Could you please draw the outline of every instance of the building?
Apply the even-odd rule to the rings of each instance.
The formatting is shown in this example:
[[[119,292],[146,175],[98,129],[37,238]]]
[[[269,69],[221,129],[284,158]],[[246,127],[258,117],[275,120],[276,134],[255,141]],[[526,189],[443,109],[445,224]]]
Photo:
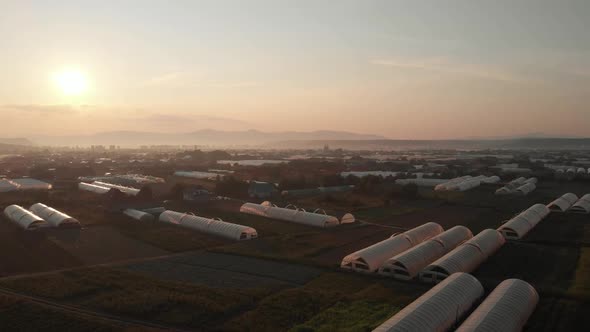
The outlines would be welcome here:
[[[248,192],[249,197],[254,198],[262,199],[266,199],[270,198],[277,193],[277,190],[273,184],[267,182],[255,181],[250,181]]]
[[[207,201],[211,198],[211,193],[206,189],[201,186],[189,186],[185,188],[184,188],[182,192],[182,196],[184,201],[203,202]]]

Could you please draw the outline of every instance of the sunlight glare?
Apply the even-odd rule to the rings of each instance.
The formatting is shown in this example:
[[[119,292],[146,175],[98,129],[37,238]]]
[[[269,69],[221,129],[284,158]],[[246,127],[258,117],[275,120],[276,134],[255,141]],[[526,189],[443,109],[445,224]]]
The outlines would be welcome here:
[[[69,96],[76,96],[81,94],[86,91],[88,86],[86,77],[81,71],[72,69],[67,69],[55,73],[53,77],[54,82],[59,89],[64,95]]]

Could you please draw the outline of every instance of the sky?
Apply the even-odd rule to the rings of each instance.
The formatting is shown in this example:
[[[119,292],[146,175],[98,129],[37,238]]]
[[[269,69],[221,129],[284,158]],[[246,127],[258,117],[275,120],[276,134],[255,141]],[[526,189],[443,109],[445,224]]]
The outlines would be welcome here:
[[[285,131],[337,130],[376,134],[395,139],[435,139],[514,136],[538,133],[555,136],[590,136],[590,1],[518,0],[441,0],[437,1],[355,0],[318,0],[112,1],[26,1],[0,0],[0,119],[3,137],[25,137],[29,135],[65,135],[120,130],[165,132],[186,132],[199,129]],[[80,94],[69,94],[55,79],[65,72],[73,72],[84,78],[86,88]]]

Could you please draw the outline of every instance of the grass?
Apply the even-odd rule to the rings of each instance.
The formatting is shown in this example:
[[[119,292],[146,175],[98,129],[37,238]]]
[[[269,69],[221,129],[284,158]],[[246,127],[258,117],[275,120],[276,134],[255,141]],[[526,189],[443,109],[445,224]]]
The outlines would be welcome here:
[[[328,308],[339,299],[338,294],[327,291],[318,291],[307,289],[304,287],[298,288],[288,289],[263,299],[254,310],[247,312],[236,319],[230,321],[226,326],[227,330],[238,331],[284,331],[295,325],[306,321],[321,311]]]
[[[51,308],[34,303],[21,300],[8,296],[0,295],[0,325],[3,331],[95,331],[99,332],[124,331],[139,331],[139,329],[126,328],[114,324],[96,319],[92,319],[85,316],[83,317],[70,313]]]
[[[547,296],[541,296],[540,301],[535,311],[529,319],[523,331],[574,331],[579,330],[580,326],[588,326],[590,323],[590,317],[587,312],[590,312],[590,306],[587,301],[580,301],[568,298],[564,298]]]
[[[82,270],[64,272],[24,279],[3,280],[0,285],[17,291],[113,314],[162,323],[197,328],[212,325],[233,315],[251,308],[261,299],[269,294],[269,290],[253,289],[220,289],[179,282],[164,281],[147,277],[143,275],[106,268],[93,268]]]
[[[485,285],[494,286],[503,280],[509,278],[519,278],[532,284],[538,292],[561,296],[567,293],[572,283],[578,262],[579,248],[533,244],[520,242],[507,242],[503,247],[479,267],[473,274]]]
[[[302,287],[284,290],[266,298],[259,303],[256,308],[237,317],[223,326],[223,330],[238,331],[341,331],[365,331],[376,326],[425,291],[419,286],[393,282],[385,279],[378,279],[346,273],[327,272]]]
[[[589,301],[590,297],[590,247],[582,247],[580,250],[580,254],[573,282],[568,291],[569,294],[576,297],[580,297],[584,298]]]
[[[246,241],[215,248],[214,251],[237,254],[269,259],[279,259],[297,263],[327,266],[332,267],[337,266],[342,258],[354,250],[347,247],[356,242],[368,240],[368,245],[379,241],[393,233],[391,229],[385,229],[372,226],[344,225],[329,229],[320,229],[308,227],[307,232],[280,235],[260,238],[253,241]]]
[[[81,265],[81,261],[46,238],[43,234],[32,232],[24,232],[7,220],[2,216],[0,220],[0,276],[46,271],[54,269],[65,268]]]
[[[129,237],[149,244],[164,250],[172,252],[180,252],[200,249],[218,246],[229,242],[221,238],[205,234],[175,225],[167,225],[156,221],[152,222],[144,223],[129,219],[116,222],[112,225],[123,234]]]
[[[23,279],[3,280],[0,285],[20,292],[117,315],[178,326],[208,330],[249,331],[284,331],[294,328],[298,330],[304,329],[360,331],[375,326],[423,292],[423,287],[346,273],[325,272],[302,287],[284,289],[273,292],[269,289],[221,289],[149,278],[139,274],[105,268],[90,268]],[[10,318],[2,318],[6,324],[21,324],[29,319],[30,312],[43,318],[45,314],[34,311],[18,311],[5,309],[13,304],[0,301],[0,312],[11,312]],[[73,330],[86,330],[82,327]]]
[[[310,331],[323,332],[339,331],[346,332],[361,332],[370,331],[376,327],[380,321],[384,321],[396,313],[401,308],[392,306],[388,303],[367,301],[362,300],[360,301],[345,301],[336,303],[335,305],[315,316],[303,324],[298,325],[290,330],[294,332],[312,332]]]
[[[393,216],[398,216],[410,213],[421,210],[421,207],[413,206],[397,205],[392,207],[379,207],[367,209],[359,210],[355,212],[355,216],[359,219],[370,221],[375,220],[381,220],[386,219]]]

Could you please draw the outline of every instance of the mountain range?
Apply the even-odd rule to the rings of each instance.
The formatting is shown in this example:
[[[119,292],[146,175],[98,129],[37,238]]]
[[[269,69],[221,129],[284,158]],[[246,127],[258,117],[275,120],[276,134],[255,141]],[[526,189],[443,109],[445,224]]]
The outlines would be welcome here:
[[[17,145],[28,146],[33,144],[31,141],[26,138],[0,138],[0,144],[13,145]]]
[[[86,135],[58,136],[33,136],[29,138],[35,145],[50,146],[78,146],[101,145],[117,145],[127,147],[134,147],[144,145],[193,145],[216,146],[267,146],[279,141],[324,140],[375,140],[386,139],[385,137],[376,135],[360,134],[341,131],[322,131],[300,132],[293,131],[281,132],[265,132],[257,130],[233,131],[222,131],[205,129],[186,133],[163,133],[128,131],[113,131]]]
[[[284,141],[278,142],[274,144],[274,148],[287,149],[317,149],[327,145],[331,148],[339,148],[351,150],[380,150],[384,151],[399,150],[479,150],[492,149],[515,150],[590,150],[590,138],[514,138],[512,139],[468,139],[446,140],[393,140],[389,139],[383,140],[318,140]]]
[[[272,148],[317,149],[327,145],[331,148],[340,148],[354,150],[387,150],[452,149],[546,149],[558,150],[563,149],[590,149],[590,138],[556,138],[541,133],[537,133],[511,137],[478,137],[449,140],[407,140],[389,139],[379,135],[361,134],[342,131],[322,131],[300,132],[295,131],[275,132],[265,132],[257,130],[231,131],[225,131],[204,129],[185,133],[168,133],[125,131],[112,131],[85,135],[43,136],[33,136],[26,138],[0,138],[0,142],[9,150],[15,147],[66,146],[114,145],[125,147],[136,147],[144,145],[193,145],[211,147],[255,147]]]

